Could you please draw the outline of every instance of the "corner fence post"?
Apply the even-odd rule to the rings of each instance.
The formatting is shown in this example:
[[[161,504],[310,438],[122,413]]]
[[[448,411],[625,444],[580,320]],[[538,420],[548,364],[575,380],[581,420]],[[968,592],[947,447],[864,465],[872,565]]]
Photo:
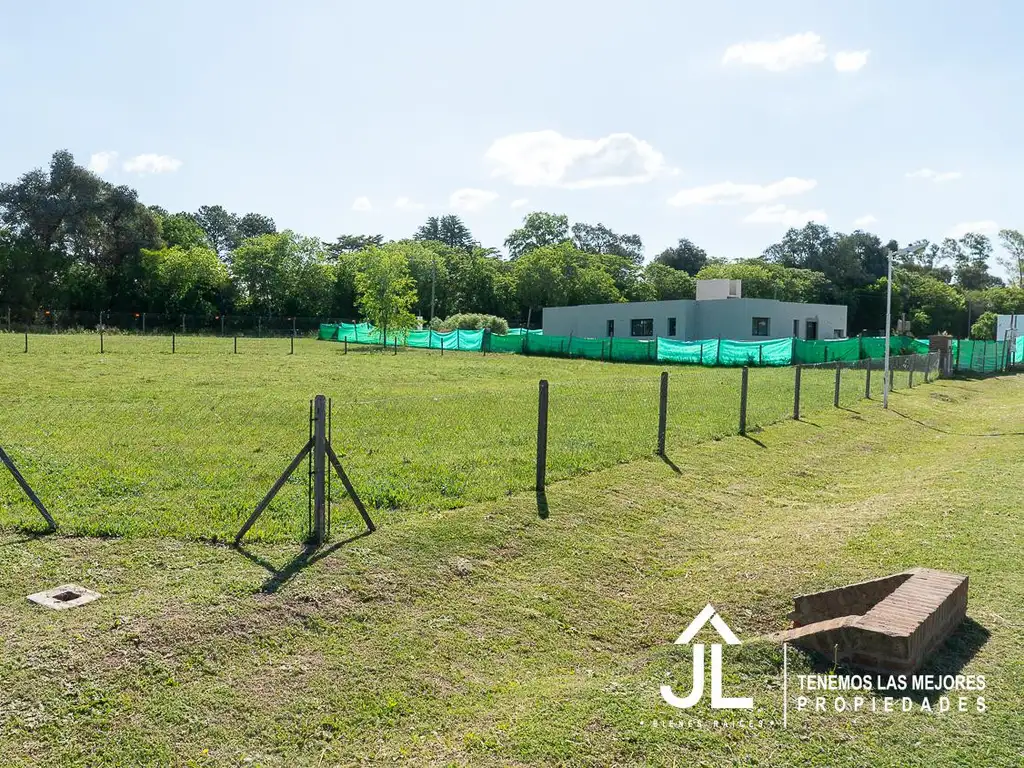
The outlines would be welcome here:
[[[835,371],[834,396],[834,407],[838,408],[840,401],[841,373],[841,367],[837,361]]]
[[[314,475],[314,537],[318,545],[322,545],[326,536],[325,481],[326,459],[326,399],[324,395],[317,395],[314,400],[314,438],[313,453]]]
[[[865,395],[865,399],[871,399],[871,377],[872,367],[871,358],[868,358],[866,368]]]
[[[741,373],[741,392],[739,422],[739,435],[746,435],[747,398],[748,394],[748,385],[749,367],[743,366]]]
[[[542,493],[545,489],[546,475],[547,435],[548,417],[549,385],[548,381],[541,379],[539,385],[537,442],[536,465],[536,475],[535,490]]]
[[[658,430],[658,454],[665,457],[665,449],[667,425],[668,380],[668,371],[662,371],[660,379],[659,415]]]
[[[802,365],[796,365],[795,368],[794,393],[793,414],[793,419],[799,421],[800,417],[801,380],[802,374]]]

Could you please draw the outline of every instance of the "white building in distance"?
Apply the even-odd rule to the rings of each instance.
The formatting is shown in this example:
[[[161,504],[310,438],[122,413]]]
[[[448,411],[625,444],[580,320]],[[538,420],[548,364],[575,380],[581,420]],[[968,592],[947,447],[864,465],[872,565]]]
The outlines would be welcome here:
[[[847,306],[743,298],[741,280],[697,280],[696,299],[615,303],[543,308],[543,330],[545,335],[596,338],[608,337],[646,339],[661,337],[687,341],[717,338],[750,341],[795,337],[808,340],[842,338],[847,336]]]

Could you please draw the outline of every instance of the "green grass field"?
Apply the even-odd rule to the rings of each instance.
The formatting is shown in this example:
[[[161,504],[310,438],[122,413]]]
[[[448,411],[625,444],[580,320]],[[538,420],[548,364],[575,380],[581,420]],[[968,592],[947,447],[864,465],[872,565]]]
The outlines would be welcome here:
[[[418,511],[451,508],[531,489],[534,484],[538,380],[550,379],[548,479],[554,481],[651,455],[656,447],[660,366],[399,349],[397,356],[358,346],[299,339],[291,356],[289,339],[240,338],[236,355],[232,339],[188,336],[166,337],[106,335],[102,356],[98,334],[30,335],[27,355],[19,334],[0,334],[0,439],[67,533],[94,535],[138,535],[220,540],[231,538],[308,437],[309,398],[320,392],[333,399],[332,440],[364,501],[382,523]],[[668,445],[673,450],[738,433],[740,370],[676,366],[670,373]],[[750,371],[748,426],[752,431],[792,415],[793,369],[758,368]],[[301,467],[250,535],[268,541],[298,540],[307,527],[306,466]],[[11,483],[0,487],[0,527],[40,527],[41,519]],[[807,368],[803,380],[803,414],[832,408],[833,371]],[[847,371],[842,378],[842,405],[855,405],[864,391],[864,371]],[[342,537],[356,519],[339,490],[334,495],[335,532]]]
[[[1020,707],[1024,684],[1024,541],[1020,520],[1024,377],[999,378],[947,381],[894,393],[889,413],[866,401],[845,409],[822,408],[803,422],[784,421],[745,438],[674,444],[669,464],[650,456],[550,485],[546,519],[529,491],[449,510],[394,515],[377,533],[309,555],[294,543],[257,543],[245,550],[166,538],[74,538],[0,533],[0,764],[7,766],[315,766],[371,764],[455,765],[1018,766],[1024,761]],[[789,728],[781,729],[781,649],[756,638],[785,626],[792,595],[886,574],[917,565],[967,573],[971,581],[968,623],[931,659],[929,671],[986,675],[987,712],[861,714],[790,713]],[[415,387],[413,371],[452,391],[477,391],[503,371],[507,384],[532,389],[534,377],[578,370],[595,381],[620,375],[617,368],[529,359],[469,360],[409,356],[402,367],[364,356],[343,361],[316,350],[318,376],[277,357],[211,363],[229,382],[242,367],[270,393],[300,393],[347,370],[346,384],[365,393],[383,380],[366,372],[387,369],[396,389]],[[777,724],[760,729],[654,727],[678,716],[657,694],[667,671],[684,678],[688,656],[671,642],[709,600],[745,642],[726,658],[726,692],[754,696],[757,717]],[[45,391],[104,394],[124,400],[140,375],[157,378],[148,388],[195,399],[197,359],[153,360],[148,374],[112,355],[104,360],[69,356],[67,374],[54,362]],[[26,593],[72,580],[102,591],[106,597],[85,608],[56,614],[28,604]],[[818,668],[815,659],[790,650],[792,675]],[[731,719],[706,708],[706,700],[687,712],[698,719]]]

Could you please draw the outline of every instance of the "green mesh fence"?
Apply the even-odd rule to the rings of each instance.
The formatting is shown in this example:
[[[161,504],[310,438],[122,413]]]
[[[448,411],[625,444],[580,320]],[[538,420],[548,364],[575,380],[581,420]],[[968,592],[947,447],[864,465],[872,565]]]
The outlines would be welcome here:
[[[824,340],[807,340],[795,339],[794,344],[794,355],[797,363],[810,364],[835,361],[852,361],[859,360],[862,355],[861,339],[857,338],[850,339]]]
[[[1006,370],[1014,361],[1020,340],[1019,338],[1013,347],[1009,347],[1005,341],[957,340],[952,341],[953,368],[955,372],[991,373]]]

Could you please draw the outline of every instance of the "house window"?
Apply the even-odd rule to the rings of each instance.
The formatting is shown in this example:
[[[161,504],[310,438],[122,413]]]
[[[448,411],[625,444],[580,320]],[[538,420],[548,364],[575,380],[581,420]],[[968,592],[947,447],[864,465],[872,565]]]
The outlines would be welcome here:
[[[834,332],[834,338],[840,339],[845,337],[844,329],[835,329]]]
[[[653,318],[649,318],[645,319],[631,319],[631,335],[634,337],[653,336]]]
[[[768,337],[770,334],[770,322],[769,318],[763,317],[754,317],[752,320],[752,336]]]
[[[668,318],[668,330],[667,335],[670,337],[675,337],[677,329],[676,320],[675,316]]]
[[[607,322],[607,337],[614,337],[614,320],[610,318]]]
[[[807,320],[805,324],[806,334],[806,340],[817,340],[818,336],[818,325],[817,321]]]
[[[793,334],[792,332],[793,337],[799,338],[799,320],[794,318],[793,325]]]

